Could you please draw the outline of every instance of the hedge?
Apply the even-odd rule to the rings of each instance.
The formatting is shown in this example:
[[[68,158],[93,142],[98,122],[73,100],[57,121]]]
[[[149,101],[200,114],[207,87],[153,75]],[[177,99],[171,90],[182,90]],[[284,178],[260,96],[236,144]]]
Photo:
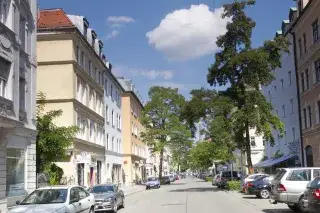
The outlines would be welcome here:
[[[211,177],[206,177],[206,181],[208,182],[212,182],[213,178]]]
[[[241,182],[238,180],[234,180],[232,181],[228,181],[227,184],[227,190],[234,191],[241,191]]]

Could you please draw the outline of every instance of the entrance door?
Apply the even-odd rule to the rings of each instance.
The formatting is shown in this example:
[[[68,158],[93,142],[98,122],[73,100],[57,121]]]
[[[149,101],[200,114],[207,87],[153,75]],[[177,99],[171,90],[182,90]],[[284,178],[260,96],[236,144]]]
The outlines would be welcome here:
[[[82,163],[78,164],[77,165],[77,173],[78,185],[83,186],[84,186],[84,164]]]
[[[307,167],[312,167],[314,166],[313,157],[313,153],[312,146],[309,145],[305,148],[306,152],[306,159]]]

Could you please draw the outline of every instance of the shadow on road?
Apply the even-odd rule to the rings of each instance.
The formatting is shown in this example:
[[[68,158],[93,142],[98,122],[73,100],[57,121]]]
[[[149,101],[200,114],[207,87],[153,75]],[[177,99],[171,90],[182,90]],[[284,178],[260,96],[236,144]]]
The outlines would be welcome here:
[[[191,188],[179,189],[168,191],[171,192],[213,192],[222,191],[217,189],[218,188],[208,187],[200,187],[198,188]]]
[[[185,185],[187,183],[172,183],[169,185]]]
[[[280,209],[263,209],[262,212],[267,213],[292,213],[292,211],[291,210],[287,208],[288,209],[282,208]]]
[[[259,199],[261,198],[250,196],[245,196],[241,198],[245,199]]]

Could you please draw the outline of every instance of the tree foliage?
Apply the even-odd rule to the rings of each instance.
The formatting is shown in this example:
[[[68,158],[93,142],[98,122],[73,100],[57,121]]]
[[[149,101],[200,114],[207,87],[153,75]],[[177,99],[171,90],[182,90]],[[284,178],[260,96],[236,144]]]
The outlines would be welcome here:
[[[180,117],[181,111],[185,104],[185,100],[183,96],[178,93],[178,89],[167,88],[163,87],[155,86],[150,88],[149,93],[149,100],[145,106],[141,116],[141,123],[145,126],[145,131],[140,134],[143,140],[153,151],[160,154],[159,177],[161,180],[162,176],[163,155],[166,148],[173,148],[175,149],[180,146],[184,146],[185,142],[189,141],[191,135],[189,131],[183,123],[181,122]]]
[[[245,8],[256,3],[252,0],[246,1],[238,1],[224,6],[225,11],[222,17],[229,17],[233,21],[227,24],[227,32],[218,38],[217,42],[217,46],[223,49],[215,55],[215,62],[210,66],[207,78],[209,85],[220,86],[230,85],[224,95],[229,97],[233,102],[235,106],[235,111],[232,115],[233,131],[237,146],[246,151],[249,171],[252,171],[251,151],[249,131],[251,127],[256,129],[257,134],[263,134],[266,140],[274,145],[274,139],[272,135],[272,130],[279,130],[282,135],[284,128],[282,123],[279,119],[272,111],[272,105],[266,99],[260,91],[260,86],[265,86],[271,83],[274,78],[274,74],[272,71],[276,68],[281,66],[281,51],[288,51],[288,43],[285,38],[281,36],[277,37],[273,40],[267,41],[260,47],[256,48],[252,48],[251,37],[253,28],[255,27],[255,22],[245,14]]]
[[[38,133],[36,141],[37,161],[37,173],[46,171],[52,167],[52,163],[62,159],[67,156],[66,149],[72,144],[74,137],[78,130],[78,127],[74,126],[65,127],[63,126],[61,127],[54,124],[54,120],[62,115],[62,110],[52,110],[48,112],[44,112],[45,102],[46,98],[44,94],[40,92],[37,96],[37,129]]]

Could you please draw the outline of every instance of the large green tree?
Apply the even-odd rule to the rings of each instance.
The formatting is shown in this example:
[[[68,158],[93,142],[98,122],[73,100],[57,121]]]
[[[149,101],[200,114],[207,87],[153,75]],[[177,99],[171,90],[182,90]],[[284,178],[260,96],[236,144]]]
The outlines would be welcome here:
[[[46,99],[45,94],[40,92],[37,98],[37,125],[36,125],[38,133],[36,141],[36,150],[37,154],[36,161],[36,167],[37,173],[42,172],[49,170],[53,167],[52,163],[65,158],[67,156],[66,149],[72,144],[74,137],[78,130],[78,127],[74,126],[70,126],[66,127],[62,126],[58,126],[54,124],[54,120],[61,116],[63,112],[62,110],[53,110],[46,112],[44,110]]]
[[[263,135],[267,141],[274,145],[274,139],[272,135],[272,130],[279,130],[282,135],[284,128],[282,123],[272,111],[272,105],[266,99],[260,91],[260,86],[269,85],[274,78],[273,70],[281,65],[281,51],[288,51],[288,43],[283,36],[276,37],[274,40],[266,41],[261,47],[253,48],[251,38],[255,23],[251,18],[246,15],[245,10],[247,6],[254,5],[254,0],[236,1],[234,3],[225,5],[223,17],[229,17],[232,21],[227,24],[227,32],[218,38],[217,46],[223,49],[215,55],[215,62],[210,66],[207,78],[209,85],[230,86],[225,94],[234,101],[236,109],[232,116],[233,124],[233,129],[238,147],[247,152],[247,162],[250,173],[253,167],[250,152],[251,154],[250,137],[249,132],[250,128],[255,128],[257,133]]]
[[[186,126],[180,119],[181,110],[182,110],[185,104],[185,100],[183,96],[178,93],[178,89],[167,88],[163,87],[155,86],[150,88],[149,93],[149,100],[146,104],[142,113],[141,118],[141,123],[145,126],[145,131],[140,134],[144,142],[150,147],[153,152],[159,153],[160,157],[159,174],[160,181],[162,177],[163,163],[163,158],[166,147],[169,149],[173,147],[175,148],[179,145],[184,146],[184,141],[188,141],[191,136],[190,131],[186,127]]]

